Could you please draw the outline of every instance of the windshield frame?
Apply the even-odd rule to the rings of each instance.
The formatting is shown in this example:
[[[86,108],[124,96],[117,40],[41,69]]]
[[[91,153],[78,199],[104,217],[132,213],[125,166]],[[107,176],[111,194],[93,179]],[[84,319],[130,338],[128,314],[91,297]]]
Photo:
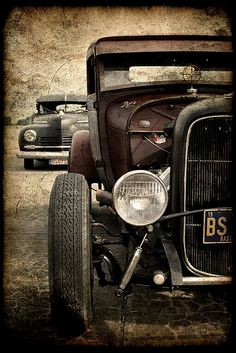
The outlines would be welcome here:
[[[182,52],[165,52],[143,53],[145,52],[134,53],[102,54],[97,57],[99,65],[98,76],[98,80],[101,92],[109,91],[124,88],[130,88],[152,86],[179,85],[189,86],[191,83],[196,84],[199,86],[203,85],[214,86],[232,86],[232,82],[219,82],[198,80],[197,82],[191,82],[191,80],[171,80],[147,82],[128,82],[128,76],[129,68],[135,66],[181,66],[185,67],[190,66],[197,66],[200,71],[233,71],[233,57],[232,52],[186,52],[180,51]],[[121,80],[119,84],[109,85],[106,84],[106,73],[108,72],[112,73],[113,71],[117,73],[121,72],[120,79],[123,74],[123,81]]]

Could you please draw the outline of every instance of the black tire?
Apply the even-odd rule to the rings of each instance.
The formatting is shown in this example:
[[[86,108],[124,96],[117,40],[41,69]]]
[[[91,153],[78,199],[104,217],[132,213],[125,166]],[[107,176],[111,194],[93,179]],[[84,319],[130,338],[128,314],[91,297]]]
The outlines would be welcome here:
[[[89,209],[89,187],[83,175],[71,173],[66,173],[56,177],[51,192],[49,208],[49,240],[48,244],[49,250],[48,258],[49,262],[49,283],[52,317],[59,333],[67,335],[79,335],[86,331],[92,320],[93,313],[92,302],[92,291],[93,273],[91,243],[91,221]]]
[[[29,170],[34,168],[34,160],[32,159],[24,159],[24,169]]]

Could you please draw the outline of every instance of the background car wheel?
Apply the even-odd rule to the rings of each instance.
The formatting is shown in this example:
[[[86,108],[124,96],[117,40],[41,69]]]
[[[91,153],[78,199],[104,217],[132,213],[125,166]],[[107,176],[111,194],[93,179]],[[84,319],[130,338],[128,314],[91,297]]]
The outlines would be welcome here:
[[[89,209],[89,189],[85,178],[79,174],[68,173],[57,176],[54,182],[50,198],[49,213],[49,281],[52,317],[59,332],[64,334],[75,335],[79,335],[87,329],[92,319],[92,289],[93,273],[91,243],[91,225]]]
[[[32,159],[24,159],[24,168],[27,169],[33,169],[34,167],[34,160]]]

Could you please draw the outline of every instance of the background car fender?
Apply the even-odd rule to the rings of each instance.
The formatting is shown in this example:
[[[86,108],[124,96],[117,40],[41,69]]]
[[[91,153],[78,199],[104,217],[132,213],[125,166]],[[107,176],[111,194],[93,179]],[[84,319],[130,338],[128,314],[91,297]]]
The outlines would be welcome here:
[[[99,180],[92,156],[90,141],[89,130],[81,130],[74,133],[73,135],[68,165],[68,171],[72,173],[76,173],[83,174],[88,182],[92,183],[93,182],[98,182]]]

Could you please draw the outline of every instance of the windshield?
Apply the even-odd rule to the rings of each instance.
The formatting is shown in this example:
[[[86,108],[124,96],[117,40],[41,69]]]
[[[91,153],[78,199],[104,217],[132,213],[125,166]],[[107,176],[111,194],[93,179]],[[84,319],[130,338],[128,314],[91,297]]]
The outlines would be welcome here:
[[[46,102],[48,103],[41,104],[40,103],[38,107],[40,115],[41,114],[50,113],[68,112],[73,113],[82,112],[86,111],[86,108],[84,104],[72,103],[64,103],[50,102]]]
[[[230,85],[232,82],[233,73],[230,54],[220,53],[180,53],[160,53],[147,53],[150,55],[139,53],[135,55],[127,55],[120,54],[104,55],[102,58],[102,72],[100,75],[100,80],[101,90],[118,89],[122,87],[129,87],[153,85],[176,84],[185,84],[191,86],[194,84]]]

